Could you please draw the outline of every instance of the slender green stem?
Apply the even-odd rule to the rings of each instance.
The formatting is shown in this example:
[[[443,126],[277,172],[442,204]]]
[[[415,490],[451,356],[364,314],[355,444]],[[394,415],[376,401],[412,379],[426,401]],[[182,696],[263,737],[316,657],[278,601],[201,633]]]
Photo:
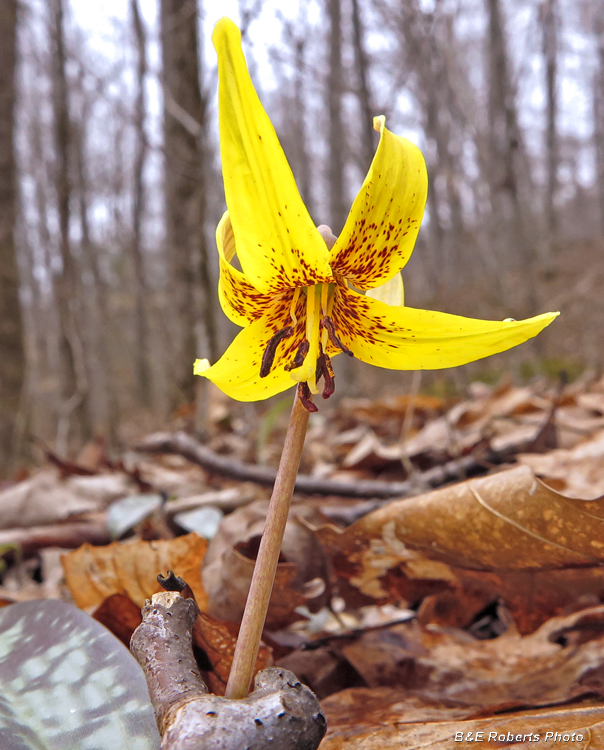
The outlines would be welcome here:
[[[303,448],[309,415],[296,394],[283,449],[270,503],[265,526],[259,549],[226,689],[225,697],[235,699],[244,698],[248,695],[255,665],[273,584],[293,491]]]

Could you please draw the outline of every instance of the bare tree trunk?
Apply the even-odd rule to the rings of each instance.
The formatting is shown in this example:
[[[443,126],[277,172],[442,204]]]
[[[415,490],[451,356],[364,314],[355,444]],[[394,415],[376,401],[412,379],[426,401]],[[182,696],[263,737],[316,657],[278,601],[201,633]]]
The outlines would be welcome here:
[[[544,212],[545,217],[546,233],[544,245],[544,261],[546,268],[551,265],[553,258],[553,249],[557,228],[557,216],[555,208],[555,201],[558,185],[559,150],[557,124],[558,108],[557,75],[558,49],[558,10],[556,0],[544,0],[541,10],[541,18],[543,33],[543,53],[545,65],[546,113],[546,135],[545,139],[547,167],[547,176]]]
[[[342,61],[341,38],[341,0],[326,0],[329,26],[329,69],[327,87],[329,126],[328,124],[329,155],[328,157],[329,211],[328,223],[336,235],[340,233],[346,220],[347,214],[346,198],[344,194],[345,142],[345,132],[342,119],[343,70]]]
[[[92,431],[88,413],[88,386],[84,369],[76,308],[78,297],[76,293],[76,272],[70,238],[70,217],[72,189],[71,180],[71,128],[66,70],[66,54],[64,34],[64,9],[63,0],[52,0],[50,5],[52,53],[52,84],[54,124],[54,138],[56,157],[55,182],[59,220],[59,242],[62,268],[55,281],[55,291],[59,322],[60,394],[63,401],[59,418],[59,432],[65,440],[70,419],[74,415],[80,439],[86,440],[91,437]]]
[[[420,106],[424,131],[434,148],[428,150],[429,200],[431,247],[433,259],[431,274],[438,289],[444,284],[447,288],[464,277],[461,271],[460,247],[465,246],[465,231],[460,194],[457,179],[460,170],[459,157],[461,134],[465,125],[456,102],[456,93],[453,89],[454,62],[456,51],[450,20],[439,4],[433,12],[424,11],[417,0],[407,0],[401,6],[398,25],[407,68],[415,74],[415,93]]]
[[[201,323],[209,358],[215,359],[218,353],[214,299],[217,293],[212,283],[204,228],[206,208],[205,181],[206,151],[204,147],[205,125],[205,102],[200,91],[199,47],[197,29],[197,10],[195,0],[161,0],[161,26],[164,96],[164,136],[166,183],[167,238],[173,283],[173,306],[177,319],[177,348],[173,369],[178,391],[176,398],[192,401],[195,395],[192,365],[195,358],[200,354],[196,326]]]
[[[522,274],[527,283],[524,290],[525,302],[530,313],[535,312],[537,306],[535,276],[537,272],[536,251],[536,241],[529,215],[528,190],[523,191],[528,201],[523,201],[521,190],[522,161],[525,157],[518,120],[514,89],[510,72],[502,11],[501,0],[486,0],[489,27],[487,51],[488,71],[489,157],[489,182],[493,219],[491,231],[491,241],[496,249],[503,274],[510,266]]]
[[[597,48],[597,65],[593,82],[593,107],[594,129],[594,141],[596,156],[597,180],[600,215],[600,230],[604,235],[604,9],[600,6],[595,12],[594,26]]]
[[[373,118],[376,113],[373,108],[369,84],[369,63],[365,43],[365,35],[359,5],[359,0],[352,0],[353,41],[355,64],[358,80],[358,96],[361,113],[361,147],[360,152],[362,173],[366,172],[373,158],[375,139],[375,132],[373,128]]]
[[[150,406],[152,398],[151,387],[151,373],[149,357],[149,339],[146,306],[145,302],[148,297],[148,291],[142,245],[142,225],[145,207],[145,195],[144,172],[148,150],[148,144],[145,128],[146,110],[145,89],[147,70],[146,35],[137,0],[131,0],[130,5],[137,56],[137,88],[134,118],[136,137],[134,168],[133,220],[132,239],[130,246],[131,257],[134,275],[135,317],[135,348],[134,353],[138,401],[144,406]]]
[[[116,449],[118,442],[119,412],[118,396],[115,386],[110,344],[111,334],[111,318],[109,308],[109,292],[98,262],[97,249],[92,241],[89,216],[90,196],[90,187],[86,167],[85,130],[88,119],[88,107],[84,106],[81,121],[73,129],[74,150],[81,235],[82,260],[91,275],[94,287],[94,299],[97,307],[94,328],[97,358],[98,363],[95,369],[102,382],[102,389],[104,404],[104,428],[107,434],[109,446]]]
[[[308,152],[308,146],[306,128],[306,119],[305,115],[306,109],[305,88],[304,84],[306,71],[305,52],[306,40],[298,37],[295,41],[295,65],[294,96],[297,154],[300,193],[310,213],[313,216],[313,199],[311,185],[310,156]]]
[[[0,477],[7,473],[12,455],[14,428],[19,408],[25,368],[22,322],[19,295],[19,279],[15,243],[15,230],[17,210],[14,140],[16,41],[17,13],[17,0],[0,0],[0,353]]]
[[[310,32],[308,25],[283,19],[283,35],[286,45],[293,54],[293,91],[290,96],[291,85],[289,79],[282,75],[282,67],[274,68],[280,77],[279,89],[283,94],[283,115],[284,125],[280,137],[296,179],[302,198],[310,214],[314,216],[315,210],[312,187],[311,168],[312,157],[309,151],[306,124],[306,115],[308,104],[306,93],[306,79],[307,71],[306,50]]]

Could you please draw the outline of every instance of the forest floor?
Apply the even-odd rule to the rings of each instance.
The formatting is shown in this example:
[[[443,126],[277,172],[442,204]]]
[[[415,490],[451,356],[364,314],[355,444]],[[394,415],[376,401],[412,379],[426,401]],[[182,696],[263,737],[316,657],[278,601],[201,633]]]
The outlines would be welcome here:
[[[420,393],[374,399],[342,399],[327,415],[313,414],[257,666],[273,663],[289,668],[319,696],[329,722],[323,750],[341,748],[471,747],[478,731],[487,747],[529,747],[539,734],[539,747],[604,747],[604,380],[586,375],[569,384],[539,380],[527,385],[472,383],[464,399]],[[206,438],[202,443],[181,429],[142,437],[119,457],[109,457],[101,440],[88,444],[73,461],[45,449],[46,462],[35,470],[22,472],[0,489],[1,606],[38,598],[60,598],[85,610],[127,643],[140,618],[140,607],[159,587],[155,576],[170,569],[187,580],[202,612],[195,643],[204,655],[201,671],[212,692],[223,693],[284,433],[291,398],[278,400],[253,424],[244,410],[216,391],[211,393],[206,414]],[[192,415],[183,409],[176,427],[184,428]],[[583,737],[584,741],[556,740],[556,734]]]

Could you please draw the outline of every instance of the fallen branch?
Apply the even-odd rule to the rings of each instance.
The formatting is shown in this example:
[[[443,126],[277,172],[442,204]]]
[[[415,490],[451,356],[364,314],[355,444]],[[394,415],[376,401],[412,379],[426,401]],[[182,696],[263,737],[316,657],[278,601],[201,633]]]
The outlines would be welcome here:
[[[98,519],[78,522],[50,524],[51,525],[22,528],[17,528],[0,531],[0,549],[8,549],[14,545],[20,548],[20,555],[25,559],[33,556],[41,549],[48,547],[56,547],[68,549],[75,549],[86,543],[97,545],[105,545],[111,541],[110,536],[105,520],[105,515],[100,515]]]
[[[326,721],[317,699],[310,689],[300,683],[292,672],[282,668],[271,668],[260,671],[256,677],[254,691],[245,699],[233,700],[210,694],[200,675],[192,650],[192,631],[198,612],[195,600],[182,598],[178,592],[166,591],[155,595],[142,611],[143,621],[132,636],[131,649],[144,671],[162,740],[162,750],[263,750],[270,747],[274,750],[316,750],[326,730]]]
[[[418,475],[417,479],[395,482],[386,482],[378,480],[363,480],[355,479],[348,481],[324,479],[301,474],[296,477],[295,491],[306,494],[335,495],[354,498],[370,498],[387,499],[414,494],[426,486],[434,488],[474,473],[485,471],[485,465],[501,463],[509,454],[504,457],[489,451],[480,458],[470,455],[433,468]],[[147,453],[166,453],[179,455],[211,472],[243,481],[249,481],[272,487],[277,473],[272,469],[244,463],[216,453],[184,432],[156,433],[151,435],[135,447],[137,451]]]

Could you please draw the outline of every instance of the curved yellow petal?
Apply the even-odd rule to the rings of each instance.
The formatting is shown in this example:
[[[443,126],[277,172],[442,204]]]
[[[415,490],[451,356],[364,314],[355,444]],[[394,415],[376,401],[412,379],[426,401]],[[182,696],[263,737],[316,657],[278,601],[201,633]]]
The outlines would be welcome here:
[[[224,212],[216,230],[216,242],[219,255],[219,264],[220,274],[218,288],[219,301],[226,316],[235,324],[244,327],[264,314],[273,301],[274,295],[268,295],[258,291],[246,278],[243,273],[234,267],[231,262],[236,252],[235,240],[228,212]]]
[[[402,276],[399,271],[392,278],[380,285],[365,292],[367,296],[385,303],[391,306],[404,306],[404,289]]]
[[[267,293],[331,280],[332,276],[328,261],[328,252],[300,196],[292,173],[272,125],[256,93],[249,75],[241,47],[240,31],[231,20],[223,18],[216,24],[212,39],[218,55],[220,147],[226,200],[237,244],[237,252],[245,276],[259,291]]]
[[[330,263],[334,272],[350,280],[358,289],[369,289],[382,284],[403,268],[412,253],[423,215],[427,194],[428,181],[425,161],[419,149],[406,139],[395,135],[386,129],[384,116],[374,118],[374,126],[381,134],[377,150],[365,180],[353,204],[344,228],[330,254]]]
[[[290,309],[293,291],[286,298],[275,304],[260,318],[251,323],[239,333],[223,355],[213,366],[208,367],[207,360],[197,360],[194,370],[195,374],[206,377],[216,384],[227,395],[239,401],[253,401],[265,399],[296,385],[289,372],[284,369],[294,358],[298,346],[305,334],[304,299],[299,299],[296,313],[298,319],[293,335],[279,343],[270,373],[266,377],[260,378],[262,360],[269,342],[276,332],[291,324]]]
[[[547,313],[522,321],[489,321],[406,307],[394,307],[359,294],[347,288],[338,285],[332,316],[338,335],[343,343],[362,361],[385,368],[405,370],[440,369],[461,365],[511,348],[533,337],[553,321],[559,313]]]

